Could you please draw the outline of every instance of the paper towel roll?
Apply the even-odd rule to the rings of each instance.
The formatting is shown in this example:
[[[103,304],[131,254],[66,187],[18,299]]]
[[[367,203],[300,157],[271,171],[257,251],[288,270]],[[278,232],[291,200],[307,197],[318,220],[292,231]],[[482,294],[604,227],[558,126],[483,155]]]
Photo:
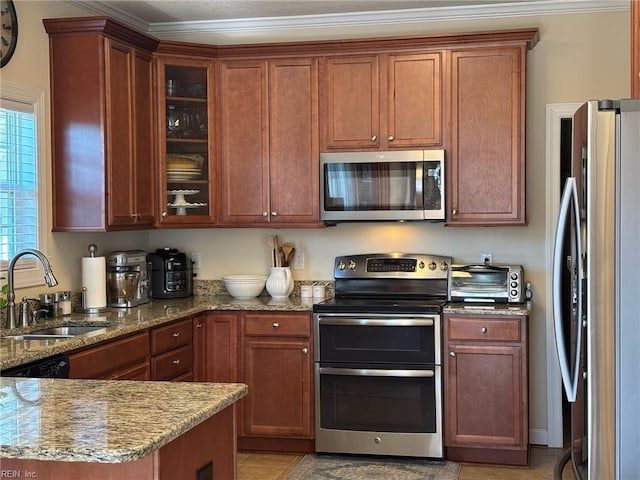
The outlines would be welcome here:
[[[106,307],[106,262],[105,257],[82,257],[82,282],[83,288],[86,288],[86,303],[83,308],[102,308]]]

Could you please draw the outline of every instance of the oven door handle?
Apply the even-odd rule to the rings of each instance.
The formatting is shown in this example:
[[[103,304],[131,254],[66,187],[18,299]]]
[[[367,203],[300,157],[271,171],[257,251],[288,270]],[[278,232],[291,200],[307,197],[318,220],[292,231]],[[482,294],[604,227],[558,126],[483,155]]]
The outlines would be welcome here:
[[[319,367],[319,374],[328,374],[350,376],[364,376],[387,377],[434,377],[435,373],[433,370],[410,370],[400,369],[396,370],[390,369],[357,369],[343,368]]]
[[[319,318],[318,323],[322,325],[345,325],[368,326],[387,326],[391,327],[404,326],[433,326],[435,321],[431,318],[427,319],[404,318],[382,319],[349,318],[327,317]]]

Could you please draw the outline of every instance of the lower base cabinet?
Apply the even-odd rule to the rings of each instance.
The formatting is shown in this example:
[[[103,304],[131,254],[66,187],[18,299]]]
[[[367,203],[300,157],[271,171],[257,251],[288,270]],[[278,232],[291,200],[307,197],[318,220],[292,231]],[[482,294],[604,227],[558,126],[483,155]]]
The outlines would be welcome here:
[[[239,436],[238,445],[240,449],[304,452],[313,451],[313,406],[311,320],[311,314],[289,313],[241,313],[239,381],[248,385],[249,394],[239,402]]]
[[[445,353],[444,358],[445,436],[446,456],[448,460],[456,461],[520,465],[528,465],[528,399],[527,316],[512,316],[466,315],[444,314]]]

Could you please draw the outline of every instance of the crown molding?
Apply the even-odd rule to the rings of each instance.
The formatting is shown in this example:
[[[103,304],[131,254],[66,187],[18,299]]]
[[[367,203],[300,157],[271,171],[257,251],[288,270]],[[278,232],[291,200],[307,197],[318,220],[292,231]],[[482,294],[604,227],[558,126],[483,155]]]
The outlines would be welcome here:
[[[608,11],[622,11],[631,9],[629,0],[535,0],[531,1],[467,6],[455,6],[330,14],[213,20],[149,23],[140,18],[128,14],[119,8],[110,6],[95,0],[72,0],[73,3],[95,15],[107,15],[142,31],[156,36],[199,33],[222,34],[266,32],[276,30],[308,29],[352,26],[385,25],[412,23],[421,23],[451,20],[465,20],[558,14],[603,12]]]

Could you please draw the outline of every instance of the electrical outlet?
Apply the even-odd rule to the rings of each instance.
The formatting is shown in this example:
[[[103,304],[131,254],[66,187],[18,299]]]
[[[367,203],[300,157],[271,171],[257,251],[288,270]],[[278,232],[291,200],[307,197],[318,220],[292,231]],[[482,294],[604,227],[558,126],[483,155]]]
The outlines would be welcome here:
[[[305,256],[303,252],[297,251],[294,253],[294,257],[292,263],[292,269],[297,270],[303,270],[305,267]]]
[[[481,260],[480,260],[482,264],[491,264],[492,262],[492,253],[482,253],[480,257],[481,257]]]
[[[192,261],[194,264],[194,268],[200,268],[201,257],[201,253],[199,252],[191,252],[190,257]]]

